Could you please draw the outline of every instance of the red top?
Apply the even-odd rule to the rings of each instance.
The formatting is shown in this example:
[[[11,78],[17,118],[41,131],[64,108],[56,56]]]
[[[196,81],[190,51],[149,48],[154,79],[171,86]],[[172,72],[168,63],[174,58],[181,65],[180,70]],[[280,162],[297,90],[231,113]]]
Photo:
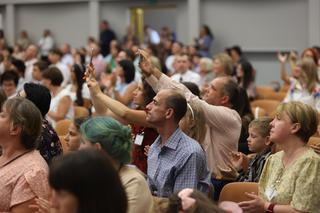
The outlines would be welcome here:
[[[143,134],[144,136],[143,141],[141,145],[137,145],[135,144],[133,145],[132,158],[132,164],[133,164],[139,168],[142,172],[147,173],[147,157],[144,153],[144,150],[145,146],[151,146],[153,142],[154,142],[158,135],[157,131],[156,130],[152,128],[144,127],[134,124],[131,125],[132,132],[134,136],[133,141],[134,141],[136,135],[139,134]]]

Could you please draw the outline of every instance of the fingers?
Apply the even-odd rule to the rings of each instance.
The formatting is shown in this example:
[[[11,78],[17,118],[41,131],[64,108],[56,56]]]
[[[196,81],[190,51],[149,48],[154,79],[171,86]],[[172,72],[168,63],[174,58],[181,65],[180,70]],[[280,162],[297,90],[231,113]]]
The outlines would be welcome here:
[[[245,192],[245,195],[250,198],[255,199],[260,198],[253,192],[249,192],[251,193]]]

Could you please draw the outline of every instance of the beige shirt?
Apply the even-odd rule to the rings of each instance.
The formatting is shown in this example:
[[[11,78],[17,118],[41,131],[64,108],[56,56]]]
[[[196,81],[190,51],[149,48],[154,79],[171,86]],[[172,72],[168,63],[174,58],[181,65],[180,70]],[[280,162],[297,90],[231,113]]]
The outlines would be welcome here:
[[[205,117],[207,131],[204,142],[204,149],[206,153],[208,167],[214,177],[218,178],[235,179],[237,175],[236,171],[233,167],[230,159],[230,152],[238,150],[238,142],[241,130],[241,119],[239,115],[235,110],[222,106],[217,106],[211,105],[194,95],[183,85],[175,82],[165,75],[162,75],[159,80],[152,76],[147,78],[148,83],[151,85],[156,92],[162,89],[173,89],[177,91],[181,91],[189,102],[197,103],[203,110]]]
[[[292,164],[288,167],[284,168],[282,160],[284,152],[282,151],[270,156],[267,160],[259,182],[259,193],[262,198],[267,201],[270,202],[283,205],[290,205],[295,209],[304,212],[311,212],[313,213],[320,212],[320,156],[311,149],[309,149]]]
[[[139,213],[137,212],[151,213],[153,208],[153,199],[147,183],[141,172],[136,168],[133,166],[127,165],[122,167],[119,173],[120,178],[126,192],[128,201],[128,213]]]
[[[23,155],[0,169],[0,212],[8,212],[14,206],[25,202],[37,197],[41,197],[45,199],[49,199],[49,193],[50,193],[48,181],[48,167],[45,161],[42,157],[38,151],[35,150],[30,152]]]

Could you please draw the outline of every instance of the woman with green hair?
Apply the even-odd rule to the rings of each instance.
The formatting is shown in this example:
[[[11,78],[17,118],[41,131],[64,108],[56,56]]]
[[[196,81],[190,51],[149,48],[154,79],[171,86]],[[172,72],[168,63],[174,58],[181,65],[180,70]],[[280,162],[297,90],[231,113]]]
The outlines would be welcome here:
[[[152,212],[153,204],[151,194],[146,181],[141,172],[133,166],[126,165],[131,162],[131,150],[132,146],[131,137],[131,130],[127,127],[122,125],[115,120],[109,117],[94,117],[83,123],[80,128],[81,138],[81,142],[80,149],[92,147],[105,151],[112,159],[114,165],[119,172],[120,178],[127,194],[128,202],[128,213],[141,212]]]

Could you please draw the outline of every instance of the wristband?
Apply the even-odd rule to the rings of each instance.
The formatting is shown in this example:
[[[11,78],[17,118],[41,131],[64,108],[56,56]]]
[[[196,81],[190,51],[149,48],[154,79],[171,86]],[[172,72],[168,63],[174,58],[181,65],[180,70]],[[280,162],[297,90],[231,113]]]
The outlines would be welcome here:
[[[270,204],[267,209],[266,212],[267,213],[274,213],[274,206],[277,204],[271,203]]]

